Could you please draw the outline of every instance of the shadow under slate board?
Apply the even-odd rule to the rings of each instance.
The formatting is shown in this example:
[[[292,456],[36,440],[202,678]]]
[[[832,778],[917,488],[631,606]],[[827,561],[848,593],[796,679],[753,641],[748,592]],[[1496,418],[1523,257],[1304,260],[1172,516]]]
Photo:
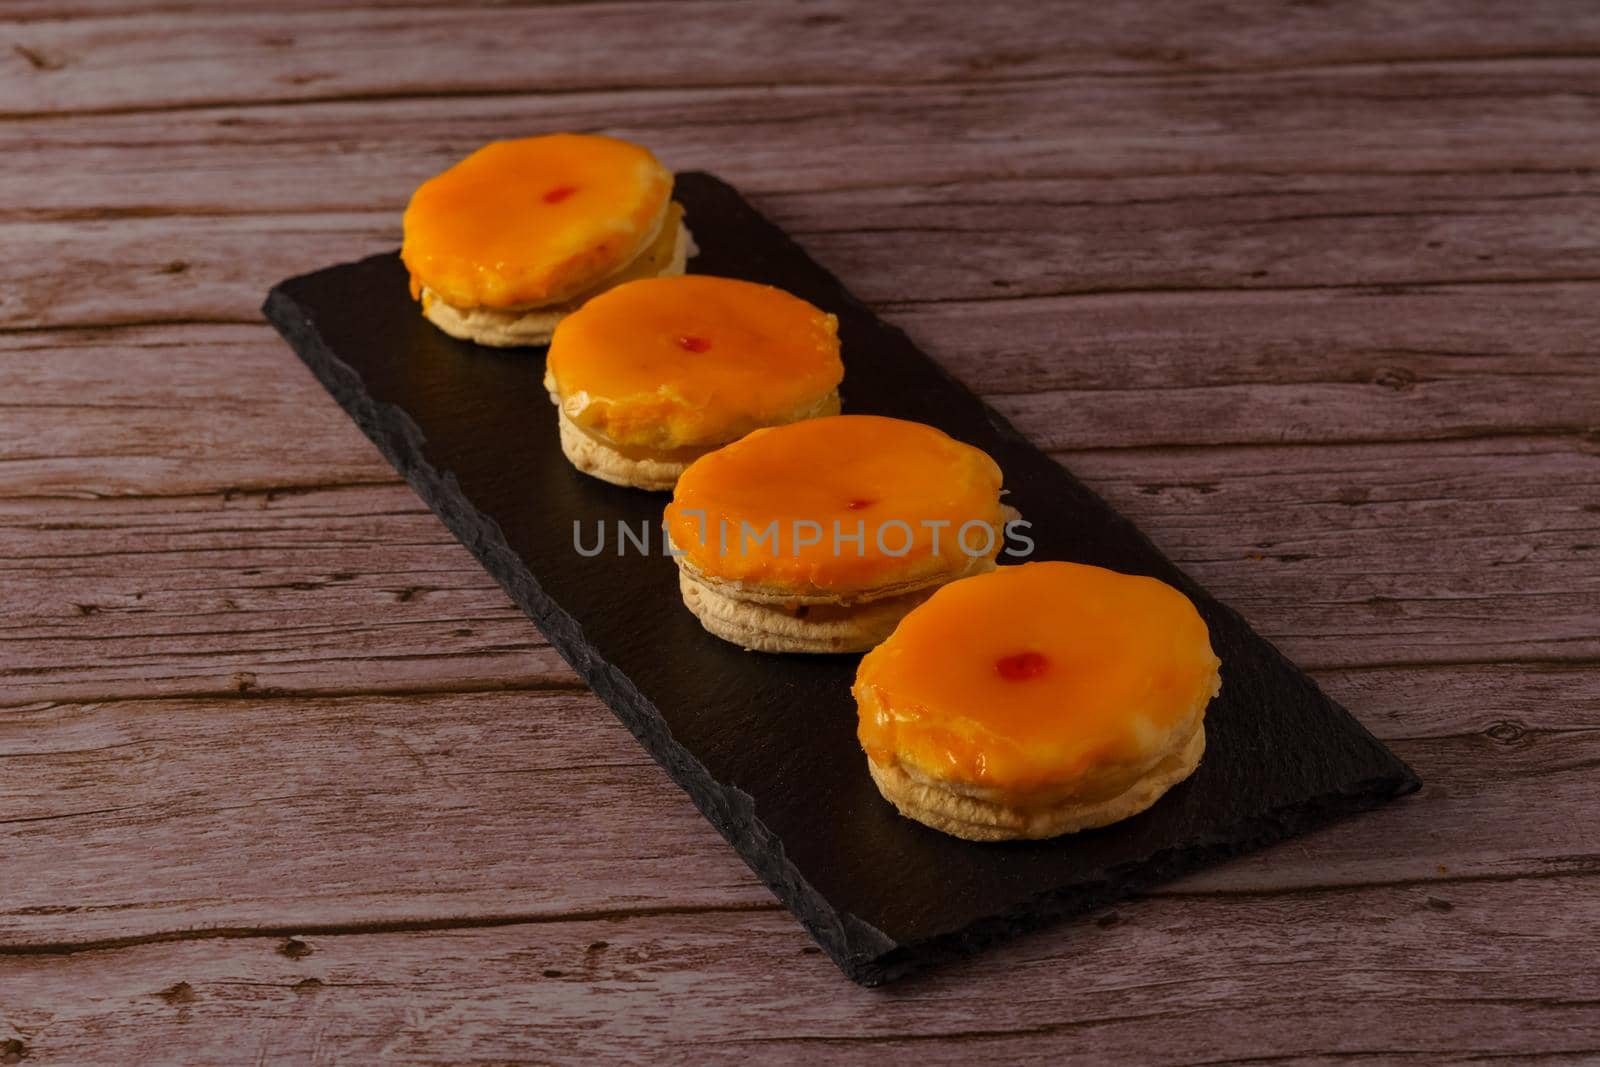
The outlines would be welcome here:
[[[990,453],[1003,468],[1010,501],[1031,521],[1037,559],[1064,559],[1153,576],[1182,589],[1200,607],[1223,665],[1223,689],[1207,714],[1208,746],[1198,771],[1146,813],[1103,829],[1042,842],[977,845],[946,836],[902,817],[876,792],[857,741],[851,686],[858,656],[775,656],[746,652],[708,635],[681,603],[674,564],[659,553],[659,521],[667,495],[615,487],[577,473],[559,449],[555,413],[542,384],[542,351],[489,349],[449,338],[420,317],[397,254],[386,254],[291,279],[272,289],[264,312],[339,403],[837,963],[855,981],[873,985],[1066,915],[1085,912],[1151,884],[1316,827],[1418,788],[1414,774],[1265,640],[1170,563],[1139,531],[861,303],[728,185],[705,173],[680,174],[677,189],[701,249],[691,269],[777,285],[838,315],[846,368],[844,410],[924,421]],[[653,528],[652,554],[615,554],[618,522]],[[592,547],[598,523],[608,531],[607,552],[588,559],[573,548],[576,522]]]

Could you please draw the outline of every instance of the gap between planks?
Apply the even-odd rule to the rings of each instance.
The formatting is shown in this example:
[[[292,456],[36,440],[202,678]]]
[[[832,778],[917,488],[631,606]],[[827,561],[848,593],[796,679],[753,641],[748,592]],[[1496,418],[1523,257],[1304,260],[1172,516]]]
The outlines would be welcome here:
[[[899,310],[929,307],[954,308],[1130,296],[1144,298],[1291,294],[1321,292],[1349,292],[1377,296],[1394,296],[1446,289],[1484,289],[1550,286],[1588,286],[1600,284],[1600,275],[1552,275],[1533,277],[1501,278],[1423,278],[1384,282],[1316,283],[1277,285],[1098,287],[1015,294],[999,293],[981,296],[875,301],[866,305],[875,312],[891,314]],[[264,319],[253,317],[184,317],[97,321],[70,321],[23,325],[0,325],[0,336],[85,332],[108,332],[160,328],[243,326],[269,328]],[[797,236],[807,236],[808,231],[796,230]],[[918,227],[906,227],[907,232],[918,231]]]
[[[161,219],[317,218],[323,216],[372,215],[390,219],[396,214],[393,205],[363,206],[336,203],[302,207],[236,206],[202,203],[183,205],[103,205],[50,208],[0,208],[0,225],[82,223]],[[901,181],[845,186],[809,187],[803,190],[771,189],[755,183],[750,186],[751,195],[774,200],[802,197],[824,199],[835,195],[892,191],[903,192],[1013,184],[1037,185],[1068,182],[1156,180],[1174,176],[1155,172],[1092,176],[1077,171],[991,179],[958,179],[929,182]],[[1116,199],[1062,199],[1025,194],[1009,199],[962,199],[949,202],[950,207],[1024,209],[1032,208],[1109,210],[1265,199],[1271,196],[1311,197],[1317,190],[1270,193],[1254,188],[1240,191],[1210,192]],[[1488,213],[1481,209],[1421,208],[1365,211],[1305,213],[1268,216],[1250,223],[1257,226],[1308,221],[1399,218],[1477,217]],[[839,226],[791,224],[785,231],[794,236],[825,236],[849,234],[945,233],[950,234],[991,233],[993,228],[979,225],[964,227],[923,225]],[[1472,196],[1439,197],[1440,202],[1482,203],[1520,203],[1557,200],[1586,200],[1600,197],[1600,190],[1568,190],[1544,193],[1484,193]],[[1489,174],[1590,176],[1592,168],[1574,166],[1540,170],[1513,168],[1502,171],[1470,170],[1436,172],[1438,176]],[[1432,172],[1400,172],[1380,175],[1386,178],[1432,176]],[[1249,173],[1226,172],[1229,177],[1267,176]],[[1300,286],[1286,285],[1277,288],[1291,292]],[[1207,173],[1184,176],[1210,177]]]
[[[77,707],[116,708],[129,705],[238,703],[242,701],[311,702],[418,699],[429,700],[441,697],[510,694],[589,693],[591,688],[575,673],[569,678],[549,678],[534,682],[454,681],[446,684],[393,687],[319,687],[295,688],[236,683],[233,687],[127,695],[112,692],[73,694],[70,699],[48,699],[11,703],[0,702],[0,712],[30,713]],[[1562,657],[1547,656],[1402,662],[1340,663],[1307,668],[1312,675],[1340,673],[1439,672],[1508,667],[1537,672],[1565,672],[1600,667],[1600,658],[1586,656]],[[1385,733],[1381,740],[1398,742],[1465,738],[1483,735],[1486,730],[1466,730],[1455,733],[1406,735]],[[528,646],[529,651],[550,647],[543,640]],[[1561,733],[1569,731],[1532,729],[1527,734]]]
[[[1543,430],[1494,429],[1448,436],[1369,438],[1337,440],[1291,440],[1231,441],[1191,444],[1173,443],[1118,445],[1080,445],[1042,450],[1070,471],[1070,457],[1108,455],[1131,458],[1172,454],[1226,453],[1280,448],[1299,449],[1336,446],[1342,449],[1382,449],[1397,445],[1445,443],[1460,441],[1518,441],[1571,440],[1579,444],[1579,451],[1600,453],[1600,425]],[[289,483],[233,484],[199,491],[104,493],[88,490],[47,494],[0,494],[0,504],[18,503],[200,501],[217,499],[226,504],[238,499],[260,497],[266,504],[290,497],[321,493],[409,486],[398,472],[392,479],[372,480],[310,481]],[[426,511],[426,504],[415,498],[413,513]],[[981,393],[983,399],[1014,394]],[[1047,392],[1071,392],[1084,390],[1058,389]]]
[[[687,915],[784,912],[784,906],[775,900],[767,904],[677,905],[555,913],[533,913],[328,924],[287,924],[252,927],[221,927],[168,931],[93,940],[31,944],[0,944],[0,956],[49,956],[121,949],[151,944],[218,939],[241,939],[304,936],[356,936],[374,934],[464,930],[526,925],[548,925],[608,921],[623,921]]]
[[[1091,82],[1133,82],[1192,81],[1196,79],[1268,78],[1284,75],[1391,73],[1397,70],[1517,63],[1589,63],[1600,59],[1600,51],[1556,51],[1429,57],[1383,57],[1240,67],[1198,67],[1175,70],[1075,70],[991,77],[976,76],[921,78],[887,76],[875,81],[721,81],[675,81],[669,85],[646,85],[624,82],[542,86],[398,88],[305,95],[243,98],[222,96],[164,103],[34,110],[0,111],[0,121],[24,123],[66,119],[190,113],[217,110],[249,111],[276,108],[355,104],[379,105],[440,99],[463,100],[507,100],[598,95],[629,97],[707,93],[768,93],[781,90],[792,95],[852,94],[886,89],[909,90],[956,87],[1005,89],[1055,85],[1068,86]]]
[[[368,922],[277,924],[258,926],[226,926],[161,931],[122,937],[22,944],[0,944],[0,957],[61,956],[178,942],[312,936],[327,937],[398,933],[416,933],[601,922],[622,922],[675,916],[783,913],[786,907],[776,901],[745,904],[672,905],[550,913],[498,914]],[[1384,890],[1455,885],[1524,883],[1541,881],[1582,880],[1600,876],[1600,855],[1551,858],[1565,863],[1552,870],[1524,872],[1406,877],[1389,880],[1263,888],[1185,890],[1181,887],[1152,887],[1065,922],[1084,921],[1090,914],[1114,912],[1117,905],[1127,906],[1142,900],[1275,899],[1354,894]]]

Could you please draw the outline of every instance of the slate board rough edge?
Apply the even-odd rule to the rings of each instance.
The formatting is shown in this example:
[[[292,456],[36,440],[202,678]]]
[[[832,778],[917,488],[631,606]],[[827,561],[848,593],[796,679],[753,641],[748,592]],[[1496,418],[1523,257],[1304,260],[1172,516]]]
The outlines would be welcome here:
[[[990,944],[1070,916],[1086,913],[1150,886],[1374,807],[1420,788],[1419,778],[1393,755],[1394,773],[1355,784],[1336,795],[1319,797],[1247,824],[1224,827],[1214,840],[1152,856],[1100,884],[1067,886],[941,938],[903,946],[872,926],[832,907],[785,857],[782,844],[757,817],[749,794],[717,781],[692,753],[674,740],[662,715],[627,677],[591,651],[576,620],[544,592],[491,517],[478,511],[459,489],[452,473],[429,466],[422,453],[426,437],[407,411],[372,398],[359,374],[330,349],[287,289],[307,275],[285,281],[272,289],[262,311],[320,382],[413,489],[537,625],[557,651],[589,685],[849,978],[864,985],[877,985],[943,960],[975,953]],[[1032,448],[1010,422],[979,399],[985,417],[1002,437]],[[928,359],[929,368],[951,388],[972,394],[942,367]],[[805,252],[769,223],[773,239],[785,242],[787,253],[809,259]],[[841,296],[867,314],[872,313],[839,284]],[[1128,535],[1149,544],[1142,532],[1127,522]],[[718,182],[713,177],[696,174],[697,181]]]

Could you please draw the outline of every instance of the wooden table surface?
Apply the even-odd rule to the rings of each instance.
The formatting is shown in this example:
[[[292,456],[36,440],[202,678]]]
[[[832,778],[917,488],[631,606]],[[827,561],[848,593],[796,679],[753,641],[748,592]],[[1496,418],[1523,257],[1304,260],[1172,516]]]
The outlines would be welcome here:
[[[270,16],[223,1],[4,0],[0,19],[0,1063],[631,1059],[1096,1063],[1596,1060],[1600,1035],[1600,4],[1549,0],[1274,5],[893,3],[324,4],[279,0]],[[257,314],[267,287],[284,276],[393,247],[411,188],[487,139],[563,128],[600,130],[648,143],[671,165],[731,179],[861,295],[1132,518],[1165,550],[1297,660],[1426,779],[1418,796],[883,991],[850,985],[386,464]]]

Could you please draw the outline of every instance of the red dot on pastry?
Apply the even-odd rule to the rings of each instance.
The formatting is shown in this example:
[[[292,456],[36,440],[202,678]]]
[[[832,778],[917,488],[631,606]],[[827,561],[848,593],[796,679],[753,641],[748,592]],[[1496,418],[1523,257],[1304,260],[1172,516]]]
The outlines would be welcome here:
[[[677,344],[686,351],[697,353],[703,353],[711,348],[711,342],[708,338],[690,335],[686,335],[678,338]]]
[[[872,505],[875,501],[868,499],[851,499],[845,506],[850,510],[861,510]]]
[[[571,196],[577,191],[576,187],[568,185],[563,185],[552,189],[545,193],[543,199],[546,203],[557,204]]]
[[[1048,665],[1048,661],[1046,657],[1036,652],[1029,651],[998,659],[995,664],[997,673],[1002,677],[1011,681],[1024,681],[1038,676],[1044,672]]]

